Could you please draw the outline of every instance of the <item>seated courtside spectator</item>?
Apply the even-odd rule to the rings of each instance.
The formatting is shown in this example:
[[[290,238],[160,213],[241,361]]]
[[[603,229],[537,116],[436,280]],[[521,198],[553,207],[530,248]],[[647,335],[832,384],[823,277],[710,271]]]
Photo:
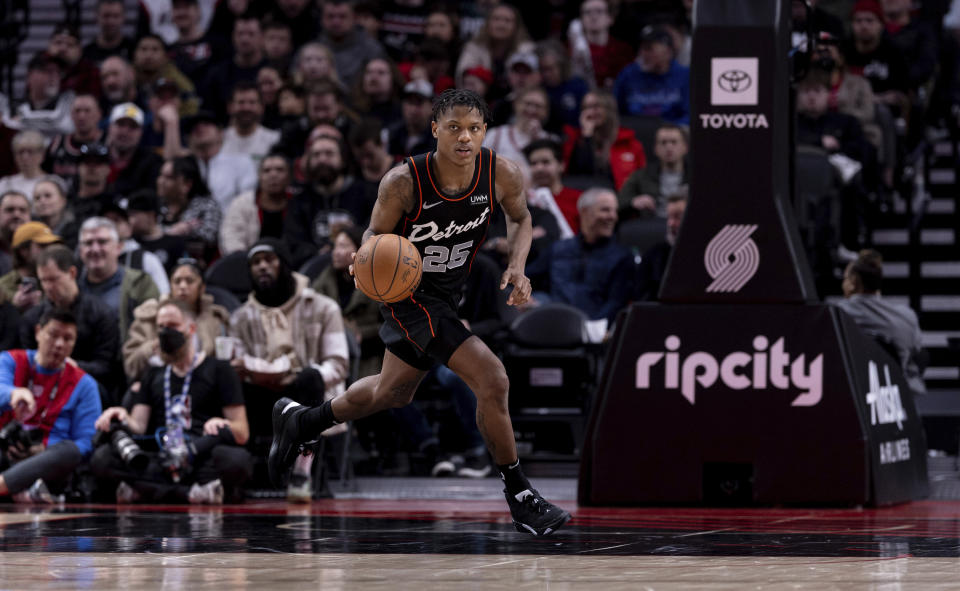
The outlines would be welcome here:
[[[49,309],[39,317],[34,327],[35,348],[10,350],[0,354],[0,426],[9,431],[11,422],[17,421],[27,429],[0,457],[0,496],[12,495],[16,502],[39,503],[55,502],[52,494],[62,491],[74,469],[91,453],[95,421],[102,408],[96,381],[69,359],[77,343],[78,321],[71,312],[58,309]]]
[[[194,338],[198,328],[193,310],[176,299],[160,305],[155,317],[161,367],[151,367],[144,375],[139,389],[133,393],[131,411],[119,405],[105,410],[96,421],[97,429],[104,432],[111,431],[113,421],[119,421],[129,433],[140,435],[155,434],[159,428],[166,428],[158,452],[144,451],[148,458],[145,470],[136,470],[123,459],[111,443],[100,444],[91,460],[91,467],[101,486],[116,491],[116,502],[188,502],[194,504],[222,504],[225,498],[236,498],[240,486],[252,475],[252,462],[248,451],[243,447],[249,436],[249,428],[239,382],[228,363],[197,349]]]
[[[343,392],[348,370],[348,347],[340,308],[334,300],[317,293],[309,287],[307,278],[291,270],[286,249],[281,241],[265,237],[248,250],[248,261],[253,290],[248,299],[231,317],[231,335],[239,338],[244,355],[234,358],[232,364],[244,382],[244,396],[251,420],[251,434],[268,436],[272,431],[270,410],[280,397],[287,396],[306,404],[316,405]],[[288,499],[307,500],[311,490],[309,476],[310,456],[299,456],[288,490]],[[335,426],[324,433],[330,435],[342,432],[345,426]],[[270,371],[263,366],[277,366]]]

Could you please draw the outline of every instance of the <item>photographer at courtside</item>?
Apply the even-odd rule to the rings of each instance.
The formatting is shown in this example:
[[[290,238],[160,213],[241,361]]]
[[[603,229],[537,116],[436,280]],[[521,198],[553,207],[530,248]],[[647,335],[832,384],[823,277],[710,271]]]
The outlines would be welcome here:
[[[12,350],[0,353],[0,477],[0,495],[12,494],[17,502],[54,502],[50,491],[61,491],[72,472],[92,450],[92,438],[95,432],[94,423],[101,410],[99,391],[96,382],[70,359],[77,333],[76,319],[71,312],[51,308],[41,316],[35,328],[37,350]]]
[[[164,366],[148,368],[142,377],[140,389],[133,393],[131,411],[119,406],[107,409],[96,421],[96,428],[104,434],[91,460],[91,468],[102,490],[116,490],[117,503],[146,502],[180,502],[221,504],[225,496],[233,496],[252,473],[251,455],[241,446],[248,440],[249,429],[239,380],[228,362],[207,356],[197,343],[195,311],[178,300],[168,300],[158,306],[156,318],[160,355]],[[143,450],[130,435],[156,435],[155,440],[140,438]]]

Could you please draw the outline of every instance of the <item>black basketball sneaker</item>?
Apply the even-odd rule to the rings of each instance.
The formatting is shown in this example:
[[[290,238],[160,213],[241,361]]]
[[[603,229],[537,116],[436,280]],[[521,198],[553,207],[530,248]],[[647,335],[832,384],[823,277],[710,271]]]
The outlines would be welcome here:
[[[288,479],[290,470],[298,454],[302,453],[305,447],[315,442],[303,442],[299,429],[297,417],[309,409],[287,397],[283,397],[276,401],[272,411],[273,438],[267,461],[268,472],[272,484],[277,487],[283,487]]]
[[[549,535],[564,525],[572,517],[568,512],[546,501],[537,490],[531,488],[514,495],[509,494],[505,489],[504,492],[516,529],[521,532],[528,532],[537,536]]]

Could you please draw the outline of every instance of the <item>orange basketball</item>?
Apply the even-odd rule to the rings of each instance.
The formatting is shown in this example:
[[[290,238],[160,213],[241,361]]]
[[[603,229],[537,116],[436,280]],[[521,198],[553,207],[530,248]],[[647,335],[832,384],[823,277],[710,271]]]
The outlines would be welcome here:
[[[373,300],[388,303],[395,303],[410,297],[419,285],[422,276],[421,257],[418,251],[408,239],[395,234],[380,234],[370,239],[360,247],[353,262],[355,279],[360,290]]]

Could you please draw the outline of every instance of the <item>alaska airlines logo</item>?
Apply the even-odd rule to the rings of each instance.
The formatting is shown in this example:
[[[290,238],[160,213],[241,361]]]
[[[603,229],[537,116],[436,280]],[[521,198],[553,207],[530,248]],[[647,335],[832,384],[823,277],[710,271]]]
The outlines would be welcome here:
[[[437,241],[457,235],[474,229],[480,226],[486,221],[489,209],[485,207],[477,218],[459,226],[455,221],[451,221],[447,227],[441,230],[436,222],[431,221],[424,224],[414,224],[408,238],[409,241],[414,243],[429,240]]]
[[[756,273],[759,266],[759,252],[756,244],[749,236],[758,228],[756,224],[750,225],[725,225],[708,244],[704,254],[704,263],[708,273],[714,281],[706,288],[706,292],[737,293]]]
[[[636,389],[650,389],[655,367],[663,361],[662,370],[655,372],[663,376],[662,387],[666,389],[679,389],[683,397],[694,405],[698,385],[704,389],[709,389],[719,380],[730,390],[764,390],[771,387],[781,390],[794,388],[802,391],[792,402],[790,406],[815,406],[821,401],[823,390],[823,354],[818,355],[806,364],[805,355],[801,354],[791,361],[790,354],[786,352],[784,338],[778,338],[768,350],[769,340],[761,334],[752,339],[753,352],[734,351],[720,360],[710,353],[701,351],[691,353],[681,360],[680,348],[681,342],[679,336],[671,335],[664,340],[666,352],[650,352],[640,355],[636,361]]]
[[[471,195],[470,200],[471,205],[481,204],[489,204],[489,198],[487,194],[482,194],[480,195]]]
[[[908,418],[903,406],[898,386],[891,381],[889,366],[884,365],[885,386],[880,384],[880,378],[877,364],[871,360],[868,365],[868,380],[869,390],[866,394],[866,403],[870,407],[871,425],[896,424],[899,430],[903,430],[903,423]]]

